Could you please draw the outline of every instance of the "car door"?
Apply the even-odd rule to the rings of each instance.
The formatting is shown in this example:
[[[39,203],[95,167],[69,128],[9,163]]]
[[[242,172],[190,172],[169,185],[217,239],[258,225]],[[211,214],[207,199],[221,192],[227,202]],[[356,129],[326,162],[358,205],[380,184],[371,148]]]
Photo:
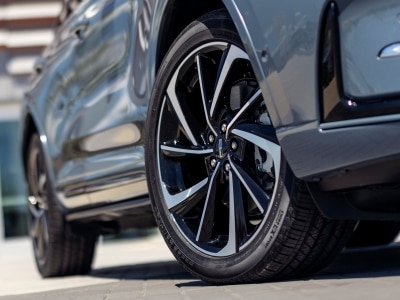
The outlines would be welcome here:
[[[135,100],[130,64],[132,57],[132,41],[136,35],[134,30],[138,13],[144,2],[133,0],[86,0],[72,29],[76,40],[73,60],[71,61],[73,72],[65,81],[65,91],[68,101],[62,109],[62,116],[57,127],[53,129],[54,138],[59,141],[60,154],[55,165],[58,189],[63,191],[62,199],[65,204],[86,192],[91,204],[100,204],[104,202],[111,202],[142,195],[147,193],[144,168],[143,125],[146,109],[143,101]]]

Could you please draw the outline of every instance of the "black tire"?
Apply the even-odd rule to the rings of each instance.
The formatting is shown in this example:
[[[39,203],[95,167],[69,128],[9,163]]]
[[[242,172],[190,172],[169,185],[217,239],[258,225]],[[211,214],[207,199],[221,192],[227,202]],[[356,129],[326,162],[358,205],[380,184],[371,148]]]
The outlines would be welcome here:
[[[383,246],[387,245],[393,242],[399,234],[400,228],[400,222],[394,221],[360,221],[347,245],[348,248],[364,247]]]
[[[38,269],[42,277],[50,277],[81,274],[87,274],[90,270],[94,253],[97,236],[93,231],[87,230],[83,227],[79,229],[79,233],[73,230],[72,224],[66,222],[54,198],[51,186],[48,180],[48,174],[43,151],[41,143],[38,135],[34,134],[31,139],[27,155],[27,169],[28,191],[29,195],[28,200],[28,220],[29,232],[32,240],[35,260]]]
[[[282,154],[256,79],[233,23],[224,9],[207,14],[189,25],[177,39],[168,53],[158,73],[149,107],[146,129],[146,164],[150,194],[157,223],[171,251],[189,272],[206,281],[218,284],[256,282],[303,276],[313,273],[325,266],[342,248],[354,225],[347,222],[331,221],[324,218],[315,206],[305,185],[294,177]],[[220,94],[218,82],[223,82]],[[228,67],[229,72],[225,73],[224,65]]]

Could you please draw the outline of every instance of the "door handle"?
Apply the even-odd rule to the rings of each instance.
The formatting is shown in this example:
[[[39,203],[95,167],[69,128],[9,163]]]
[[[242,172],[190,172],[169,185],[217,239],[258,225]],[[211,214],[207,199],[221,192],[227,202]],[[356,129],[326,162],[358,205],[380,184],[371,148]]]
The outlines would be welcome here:
[[[80,39],[84,39],[84,34],[86,31],[88,27],[89,23],[88,21],[78,21],[73,27],[72,34],[78,38]]]
[[[37,74],[40,74],[43,70],[45,66],[46,62],[46,59],[42,57],[38,57],[40,58],[37,58],[34,64],[34,69]]]

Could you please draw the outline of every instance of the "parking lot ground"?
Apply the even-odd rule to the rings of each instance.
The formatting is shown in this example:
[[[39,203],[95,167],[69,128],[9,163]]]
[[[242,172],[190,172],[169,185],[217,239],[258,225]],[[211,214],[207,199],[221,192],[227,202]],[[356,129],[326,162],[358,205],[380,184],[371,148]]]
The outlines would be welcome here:
[[[159,234],[139,239],[100,242],[92,271],[89,275],[50,279],[41,279],[36,270],[31,252],[31,246],[28,238],[9,241],[0,244],[0,300],[51,299],[61,300],[68,299],[124,300],[129,299],[252,299],[302,299],[306,300],[354,299],[397,299],[400,294],[400,242],[395,243],[387,248],[345,251],[329,266],[313,277],[292,281],[242,285],[214,286],[201,281],[193,277],[178,264],[170,253]]]

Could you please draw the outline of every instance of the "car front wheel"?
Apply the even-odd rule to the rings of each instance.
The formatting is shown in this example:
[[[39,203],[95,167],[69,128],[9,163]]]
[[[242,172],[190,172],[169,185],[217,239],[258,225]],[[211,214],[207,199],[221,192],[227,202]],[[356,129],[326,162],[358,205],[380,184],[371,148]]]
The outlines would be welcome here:
[[[158,73],[149,109],[146,132],[146,164],[150,194],[158,226],[173,254],[191,273],[206,281],[214,283],[231,283],[254,282],[304,276],[314,272],[326,265],[342,248],[353,227],[353,223],[326,220],[316,208],[304,183],[294,177],[283,155],[251,64],[233,24],[225,10],[218,10],[204,16],[187,27],[175,42],[166,57]]]

